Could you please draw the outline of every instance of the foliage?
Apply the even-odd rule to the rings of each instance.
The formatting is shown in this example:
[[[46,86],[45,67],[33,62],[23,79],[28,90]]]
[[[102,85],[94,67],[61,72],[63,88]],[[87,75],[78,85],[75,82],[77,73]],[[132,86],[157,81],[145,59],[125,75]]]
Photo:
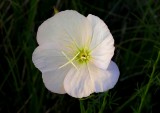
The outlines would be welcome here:
[[[5,113],[76,113],[104,113],[108,112],[113,113],[119,113],[123,112],[134,113],[155,113],[160,110],[160,96],[159,98],[160,90],[160,40],[160,1],[156,0],[131,0],[133,1],[125,0],[91,0],[93,1],[85,0],[12,0],[0,0],[0,42],[1,40],[0,49],[0,71],[1,75],[0,84],[0,112]],[[119,66],[121,74],[117,85],[111,90],[105,93],[93,94],[89,97],[78,100],[67,95],[62,95],[54,94],[45,89],[42,81],[41,74],[34,66],[31,59],[33,51],[37,45],[36,38],[37,27],[45,20],[54,14],[54,7],[56,7],[59,11],[69,9],[73,9],[87,16],[90,13],[99,16],[108,26],[114,36],[116,49],[115,54],[113,59]]]

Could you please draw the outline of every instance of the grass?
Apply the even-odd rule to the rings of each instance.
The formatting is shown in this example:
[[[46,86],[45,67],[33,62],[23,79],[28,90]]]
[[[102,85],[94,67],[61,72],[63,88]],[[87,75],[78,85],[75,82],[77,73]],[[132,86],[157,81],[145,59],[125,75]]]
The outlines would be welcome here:
[[[40,0],[0,0],[0,42],[1,40],[0,49],[0,70],[1,74],[0,78],[0,112],[3,113],[75,113],[121,113],[125,112],[132,113],[158,113],[160,110],[160,96],[159,98],[160,90],[160,23],[160,2],[157,0],[135,0],[131,1],[127,0],[114,0],[110,1],[100,0],[94,0],[91,2],[88,0],[46,0],[48,1]],[[42,81],[41,74],[34,66],[31,59],[33,51],[37,47],[36,36],[37,28],[43,21],[52,16],[54,11],[53,7],[57,7],[58,10],[74,9],[86,16],[90,13],[99,16],[108,26],[115,40],[116,51],[113,59],[119,66],[121,74],[118,82],[115,87],[107,92],[94,94],[87,98],[79,99],[73,98],[67,95],[53,94],[46,89]]]

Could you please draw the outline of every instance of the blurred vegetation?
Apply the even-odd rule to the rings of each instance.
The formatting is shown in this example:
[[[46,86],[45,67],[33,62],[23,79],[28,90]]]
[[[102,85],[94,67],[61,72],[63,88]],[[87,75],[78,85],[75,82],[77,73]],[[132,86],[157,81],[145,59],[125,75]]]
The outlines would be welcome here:
[[[83,0],[0,0],[0,55],[0,111],[2,113],[108,113],[158,113],[160,110],[160,39],[160,0]],[[88,98],[80,99],[73,98],[67,95],[54,94],[48,91],[44,86],[42,81],[41,74],[34,66],[31,59],[33,50],[37,47],[36,34],[38,26],[45,20],[54,15],[54,7],[56,7],[59,11],[69,9],[76,10],[87,17],[88,13],[98,16],[107,24],[115,40],[116,51],[113,60],[118,64],[121,73],[119,81],[114,88],[107,92],[103,93],[93,94]]]

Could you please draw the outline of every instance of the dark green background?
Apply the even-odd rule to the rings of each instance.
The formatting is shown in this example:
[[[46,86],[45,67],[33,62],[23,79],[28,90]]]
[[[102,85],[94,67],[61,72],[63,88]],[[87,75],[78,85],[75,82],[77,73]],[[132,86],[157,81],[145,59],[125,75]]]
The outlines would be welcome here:
[[[160,55],[160,0],[0,0],[0,78],[0,113],[159,113],[160,109],[160,67],[159,63]],[[116,46],[115,54],[112,60],[118,64],[120,71],[120,77],[118,82],[114,88],[107,92],[96,94],[92,94],[89,98],[81,99],[72,98],[66,94],[66,95],[53,94],[46,89],[42,81],[41,74],[34,66],[31,59],[33,50],[37,47],[36,36],[37,28],[42,22],[54,15],[53,7],[55,7],[60,11],[68,9],[73,9],[86,16],[92,14],[100,17],[108,26],[115,40],[115,48]]]

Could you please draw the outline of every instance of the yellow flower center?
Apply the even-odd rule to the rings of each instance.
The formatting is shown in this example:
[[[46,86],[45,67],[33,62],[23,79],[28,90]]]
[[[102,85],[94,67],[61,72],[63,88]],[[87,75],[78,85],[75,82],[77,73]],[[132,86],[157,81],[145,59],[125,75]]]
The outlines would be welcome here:
[[[60,65],[59,69],[64,67],[69,64],[71,64],[78,70],[77,66],[74,64],[74,60],[75,61],[79,64],[83,64],[88,62],[91,58],[90,51],[88,49],[82,48],[84,49],[79,49],[78,52],[77,51],[75,55],[71,60],[62,50],[62,54],[66,57],[66,59],[69,61],[67,62],[61,66]]]
[[[76,61],[80,64],[86,63],[90,60],[91,56],[90,55],[90,51],[88,49],[82,48],[84,49],[81,49],[77,52],[79,53],[77,57],[76,56]]]

